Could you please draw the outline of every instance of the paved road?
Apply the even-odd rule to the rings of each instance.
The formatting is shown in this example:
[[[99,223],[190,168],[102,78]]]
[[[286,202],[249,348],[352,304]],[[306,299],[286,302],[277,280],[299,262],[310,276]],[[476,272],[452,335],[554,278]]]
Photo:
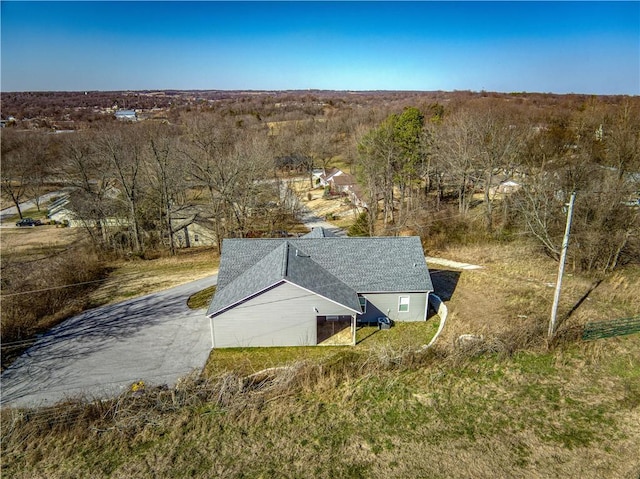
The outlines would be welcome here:
[[[178,378],[204,366],[211,349],[209,322],[202,310],[189,310],[186,305],[187,298],[192,294],[216,283],[217,275],[149,295],[87,311],[62,323],[41,338],[1,375],[1,406],[37,406],[54,404],[66,398],[83,394],[90,398],[102,398],[117,395],[136,381],[143,380],[148,384],[174,384]]]
[[[73,190],[73,187],[67,187],[60,190],[48,193],[39,197],[41,205],[45,203],[50,199],[55,196],[59,196]],[[8,218],[14,216],[18,214],[17,208],[13,206],[0,210],[0,221],[4,221]],[[19,204],[20,208],[23,213],[30,209],[36,208],[36,204],[35,200],[29,200]]]
[[[315,215],[311,210],[304,206],[303,213],[301,220],[304,225],[310,229],[318,227],[321,227],[331,232],[336,236],[347,236],[345,231],[326,221]]]

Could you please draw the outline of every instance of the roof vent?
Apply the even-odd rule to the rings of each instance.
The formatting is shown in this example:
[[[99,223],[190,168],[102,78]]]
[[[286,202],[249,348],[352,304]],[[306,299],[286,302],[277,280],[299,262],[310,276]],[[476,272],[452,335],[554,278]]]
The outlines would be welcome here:
[[[296,257],[301,257],[308,258],[311,256],[307,255],[306,255],[298,251],[300,250],[296,249],[295,254]]]

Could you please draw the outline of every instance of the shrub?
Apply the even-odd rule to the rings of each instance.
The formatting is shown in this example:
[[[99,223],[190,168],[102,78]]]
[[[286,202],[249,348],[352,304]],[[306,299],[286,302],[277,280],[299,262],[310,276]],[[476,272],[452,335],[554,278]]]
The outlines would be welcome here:
[[[4,254],[2,258],[2,298],[1,338],[3,346],[2,357],[2,368],[6,368],[27,345],[25,341],[46,330],[68,317],[82,310],[88,301],[88,292],[98,286],[98,281],[106,276],[108,271],[104,263],[91,251],[81,247],[72,249],[28,263],[16,260]]]
[[[348,228],[348,236],[358,236],[360,237],[365,236],[369,236],[368,212],[364,211],[357,218],[354,224]]]

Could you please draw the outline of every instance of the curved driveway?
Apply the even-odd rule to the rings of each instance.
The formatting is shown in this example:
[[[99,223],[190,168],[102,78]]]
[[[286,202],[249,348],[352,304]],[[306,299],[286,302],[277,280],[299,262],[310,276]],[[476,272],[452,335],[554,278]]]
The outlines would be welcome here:
[[[2,373],[1,380],[1,406],[29,407],[55,404],[64,399],[83,395],[89,398],[103,398],[117,395],[136,381],[141,380],[148,384],[174,384],[180,377],[203,367],[211,350],[209,323],[204,310],[189,310],[185,303],[191,294],[217,283],[217,274],[206,278],[159,292],[87,311],[69,319],[54,328],[41,338],[7,369]]]

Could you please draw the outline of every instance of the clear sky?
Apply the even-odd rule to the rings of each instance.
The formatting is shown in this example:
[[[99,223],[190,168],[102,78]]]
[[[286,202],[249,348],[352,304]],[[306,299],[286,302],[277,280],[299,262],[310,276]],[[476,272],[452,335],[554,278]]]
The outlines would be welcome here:
[[[60,90],[223,89],[450,90],[471,90],[640,95],[640,2],[220,2],[23,2],[1,1],[1,87],[3,91]]]

